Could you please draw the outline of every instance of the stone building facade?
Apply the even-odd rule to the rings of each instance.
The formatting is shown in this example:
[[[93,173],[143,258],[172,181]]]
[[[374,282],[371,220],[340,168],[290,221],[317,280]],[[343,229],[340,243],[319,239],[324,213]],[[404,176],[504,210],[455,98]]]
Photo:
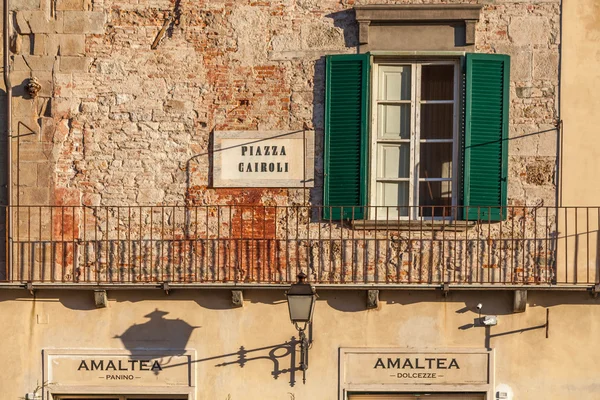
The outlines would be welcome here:
[[[600,213],[589,180],[597,175],[595,110],[600,79],[598,72],[599,1],[521,0],[450,1],[254,0],[220,1],[9,0],[9,67],[12,95],[10,211],[2,217],[12,221],[2,275],[0,308],[6,320],[0,354],[13,365],[0,379],[6,398],[199,399],[405,399],[425,394],[452,399],[596,398],[594,351],[598,302],[594,296],[600,280],[596,257]],[[469,53],[510,55],[507,119],[506,201],[502,220],[458,218],[466,202],[456,193],[448,206],[450,218],[348,218],[342,222],[325,216],[328,113],[328,56],[370,53],[371,64],[450,60],[455,67],[456,174],[462,174],[465,62]],[[303,140],[304,185],[216,185],[215,148],[220,152],[219,132],[295,135]],[[288,320],[283,292],[302,270],[320,293],[311,330],[310,368],[302,385],[296,332]],[[429,363],[423,374],[446,373],[446,379],[414,376],[397,362]],[[481,315],[497,315],[498,326],[481,326]],[[3,86],[1,115],[6,119],[6,90]],[[460,373],[450,370],[451,360],[464,367]],[[371,213],[378,213],[373,204],[361,204]]]

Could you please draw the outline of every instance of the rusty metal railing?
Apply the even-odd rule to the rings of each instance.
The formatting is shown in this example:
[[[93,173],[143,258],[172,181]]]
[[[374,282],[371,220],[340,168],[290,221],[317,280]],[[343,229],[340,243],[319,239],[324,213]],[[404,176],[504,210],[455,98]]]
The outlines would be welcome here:
[[[15,224],[10,244],[4,243],[3,255],[12,252],[12,264],[0,270],[0,280],[7,283],[108,284],[191,283],[286,284],[294,281],[297,273],[303,270],[313,283],[336,285],[363,284],[416,286],[437,284],[558,286],[563,285],[595,285],[599,282],[600,207],[544,207],[510,206],[505,209],[506,218],[498,223],[491,220],[492,207],[466,209],[462,207],[420,207],[416,208],[362,207],[368,219],[360,220],[351,217],[360,211],[351,207],[337,208],[330,215],[340,212],[349,217],[342,221],[323,219],[323,206],[305,206],[207,205],[203,206],[22,206],[10,208]],[[467,213],[481,217],[473,221],[463,221],[459,218]],[[0,210],[3,221],[8,217],[7,208]]]

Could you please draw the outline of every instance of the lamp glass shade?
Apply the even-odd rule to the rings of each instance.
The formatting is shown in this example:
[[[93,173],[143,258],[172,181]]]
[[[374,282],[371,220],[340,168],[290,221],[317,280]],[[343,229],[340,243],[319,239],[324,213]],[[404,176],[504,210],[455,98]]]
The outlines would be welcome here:
[[[306,295],[307,294],[300,295],[288,294],[287,297],[290,316],[291,321],[294,323],[304,323],[312,321],[313,309],[314,311],[315,298],[314,294]]]

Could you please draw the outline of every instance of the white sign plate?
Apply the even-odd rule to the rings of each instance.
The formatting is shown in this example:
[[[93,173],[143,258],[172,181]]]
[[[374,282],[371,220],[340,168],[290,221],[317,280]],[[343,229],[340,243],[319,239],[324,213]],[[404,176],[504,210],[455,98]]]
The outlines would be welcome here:
[[[214,131],[213,171],[213,187],[314,187],[314,131]]]

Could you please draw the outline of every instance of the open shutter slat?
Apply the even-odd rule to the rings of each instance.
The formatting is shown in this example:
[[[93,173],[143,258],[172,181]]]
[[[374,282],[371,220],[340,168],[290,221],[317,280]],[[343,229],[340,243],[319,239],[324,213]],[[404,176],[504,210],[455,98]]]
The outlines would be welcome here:
[[[466,57],[466,88],[464,153],[464,183],[463,181],[465,211],[462,216],[468,220],[498,221],[506,218],[507,194],[508,117],[509,109],[510,61],[507,55],[468,53]]]
[[[370,58],[367,53],[357,55],[333,55],[326,58],[325,128],[324,191],[324,218],[333,220],[348,219],[364,219],[367,200],[367,153],[369,70]]]

